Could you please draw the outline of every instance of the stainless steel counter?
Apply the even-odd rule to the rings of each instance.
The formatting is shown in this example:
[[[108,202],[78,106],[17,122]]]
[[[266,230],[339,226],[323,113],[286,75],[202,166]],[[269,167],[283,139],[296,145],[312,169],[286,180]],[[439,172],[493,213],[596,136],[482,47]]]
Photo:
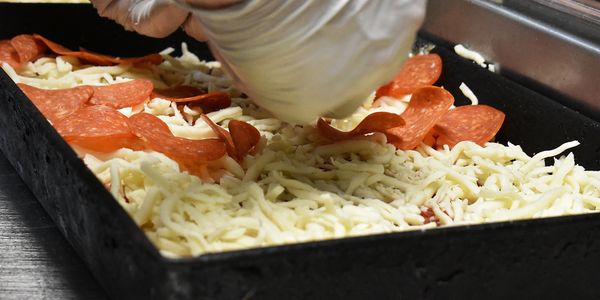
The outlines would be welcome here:
[[[483,54],[487,59],[500,64],[501,73],[600,121],[600,11],[591,6],[595,1],[585,2],[541,0],[532,1],[512,0],[429,0],[428,16],[423,28],[424,31],[440,39],[454,43],[461,43]],[[571,6],[560,9],[561,4]],[[585,11],[586,6],[590,11]]]

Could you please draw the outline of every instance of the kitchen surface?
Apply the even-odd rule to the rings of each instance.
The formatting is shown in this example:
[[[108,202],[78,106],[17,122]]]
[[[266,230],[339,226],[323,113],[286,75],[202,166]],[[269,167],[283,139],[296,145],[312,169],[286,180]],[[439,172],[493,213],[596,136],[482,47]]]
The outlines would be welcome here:
[[[600,1],[589,0],[571,1],[540,0],[530,1],[484,1],[430,0],[430,17],[425,23],[423,36],[443,46],[462,43],[480,51],[491,65],[495,65],[497,73],[581,113],[587,122],[600,121]],[[2,153],[0,151],[0,299],[109,299],[108,295],[88,268]],[[557,251],[556,258],[565,253],[579,258],[596,253],[592,250],[579,251],[581,245],[569,246]],[[249,267],[240,271],[254,278],[265,275]],[[480,17],[469,20],[459,19],[462,13]],[[41,2],[59,2],[82,3],[88,1],[83,0],[61,1],[50,0]],[[27,0],[17,1],[0,0],[0,2],[40,2]],[[560,60],[565,64],[549,64],[545,62]],[[570,74],[573,76],[553,76],[558,73]],[[418,272],[425,272],[426,267],[417,267]]]
[[[50,218],[2,154],[0,154],[0,283],[0,299],[107,299],[107,297],[84,264],[56,227]]]

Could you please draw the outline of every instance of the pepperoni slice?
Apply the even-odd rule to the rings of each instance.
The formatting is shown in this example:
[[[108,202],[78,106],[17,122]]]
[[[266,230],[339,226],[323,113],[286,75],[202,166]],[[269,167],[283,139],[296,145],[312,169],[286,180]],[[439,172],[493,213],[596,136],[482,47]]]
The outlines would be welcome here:
[[[147,101],[151,94],[153,89],[153,84],[151,81],[144,79],[135,79],[135,80],[103,86],[92,86],[94,93],[90,101],[91,104],[98,105],[103,105],[113,107],[119,109],[119,108],[132,107]]]
[[[98,65],[134,64],[140,64],[144,63],[157,64],[161,63],[163,60],[161,55],[157,53],[152,54],[140,57],[124,58],[110,56],[93,52],[82,48],[78,51],[71,50],[40,35],[34,34],[33,37],[42,42],[53,52],[58,55],[69,56],[75,57],[93,64]]]
[[[146,63],[153,64],[160,64],[163,60],[162,56],[158,53],[154,53],[139,57],[134,57],[124,58],[111,56],[91,51],[80,47],[79,55],[81,59],[88,61],[92,63],[97,62],[102,65],[121,64],[142,64]]]
[[[71,50],[61,45],[43,37],[43,36],[37,34],[33,34],[33,37],[43,43],[53,52],[60,55],[64,55],[61,53],[73,52],[77,52],[72,50]]]
[[[6,63],[12,67],[15,68],[19,68],[21,64],[20,61],[17,51],[14,48],[9,40],[0,40],[0,66],[2,62]]]
[[[129,117],[129,124],[134,134],[142,140],[148,149],[160,152],[177,161],[183,167],[191,165],[196,165],[201,162],[207,162],[219,159],[225,155],[226,151],[224,143],[217,139],[191,140],[174,136],[171,132],[166,124],[156,116],[146,113],[139,113]]]
[[[438,225],[440,225],[440,223],[439,219],[435,214],[432,208],[426,206],[422,206],[421,209],[420,215],[425,219],[424,224],[428,224],[429,223],[434,222]]]
[[[435,125],[434,128],[431,129],[424,138],[422,142],[423,143],[431,147],[435,147],[436,145],[437,134],[435,131]]]
[[[192,107],[199,107],[206,113],[215,111],[229,107],[231,104],[231,97],[228,93],[222,92],[213,92],[202,95],[198,95],[198,96],[185,99],[180,99],[174,102],[186,102],[188,106]]]
[[[340,131],[332,127],[322,118],[317,122],[317,129],[320,135],[332,141],[339,141],[349,139],[361,135],[378,132],[385,133],[389,129],[402,126],[406,123],[400,115],[386,112],[377,112],[369,115],[358,124],[352,131],[346,132]]]
[[[260,132],[253,126],[245,122],[236,120],[230,120],[228,126],[233,142],[235,146],[237,157],[239,161],[243,161],[247,154],[259,143],[260,139]]]
[[[229,123],[229,131],[228,131],[216,124],[209,118],[202,113],[201,117],[212,129],[225,144],[227,149],[227,153],[232,157],[241,162],[246,156],[260,141],[260,133],[256,128],[246,122],[235,120],[230,120]]]
[[[411,94],[417,89],[424,86],[428,86],[434,84],[440,77],[442,69],[442,61],[440,56],[436,54],[428,54],[424,55],[417,55],[410,58],[405,62],[401,70],[392,81],[379,88],[376,93],[376,98],[383,96],[390,96],[395,98],[399,98],[407,94]]]
[[[121,148],[130,148],[137,150],[140,146],[138,139],[133,134],[128,124],[128,118],[113,108],[104,106],[87,106],[68,116],[55,123],[54,126],[64,139],[71,144],[76,145],[94,151],[106,153],[115,151]]]
[[[201,117],[206,124],[210,126],[213,131],[219,138],[219,139],[225,143],[227,152],[230,156],[235,158],[237,153],[236,149],[235,144],[231,135],[229,131],[226,130],[212,121],[209,117],[202,113]]]
[[[36,39],[31,35],[25,34],[24,34],[13,37],[11,40],[11,44],[14,48],[18,55],[20,63],[23,64],[33,60],[41,56],[46,51],[47,47],[41,42]]]
[[[205,91],[196,87],[185,85],[180,85],[178,86],[170,87],[166,89],[155,89],[152,94],[153,97],[157,97],[163,99],[176,102],[183,102],[179,100],[206,94]]]
[[[88,86],[82,86],[66,89],[51,90],[41,89],[21,83],[17,85],[50,122],[55,123],[59,120],[72,114],[78,110],[84,107],[93,94],[93,89]]]
[[[200,107],[205,112],[210,112],[229,107],[231,104],[231,98],[229,94],[224,92],[215,92],[207,93],[200,89],[191,86],[181,85],[182,86],[177,86],[166,89],[157,89],[152,92],[152,97],[156,97],[179,103],[185,103],[193,107],[196,106]]]
[[[398,149],[407,150],[414,149],[423,141],[428,133],[444,115],[454,102],[453,96],[447,91],[438,87],[431,86],[417,89],[412,95],[411,99],[406,109],[401,115],[407,124],[402,127],[392,128],[387,131],[388,137],[388,142],[394,144]]]
[[[436,143],[437,147],[445,144],[451,147],[462,141],[471,141],[483,146],[485,143],[490,141],[497,133],[500,129],[504,121],[505,117],[504,113],[492,107],[485,105],[470,105],[466,106],[461,106],[447,112],[439,122],[435,126],[435,132],[438,136]]]

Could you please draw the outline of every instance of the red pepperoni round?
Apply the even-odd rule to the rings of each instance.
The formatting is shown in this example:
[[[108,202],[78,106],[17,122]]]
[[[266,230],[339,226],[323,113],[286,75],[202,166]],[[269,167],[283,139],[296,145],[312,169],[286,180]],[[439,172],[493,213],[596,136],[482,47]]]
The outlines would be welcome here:
[[[171,101],[178,102],[182,102],[179,100],[206,94],[205,91],[196,87],[185,85],[180,85],[178,86],[170,87],[166,89],[155,89],[152,94],[153,97],[156,97]]]
[[[131,81],[101,86],[92,86],[94,92],[92,98],[90,99],[90,103],[96,105],[101,105],[110,106],[119,109],[119,108],[132,107],[143,103],[149,99],[153,89],[153,84],[151,81],[144,79],[136,79]]]
[[[147,148],[162,153],[175,160],[183,166],[190,165],[196,165],[200,162],[207,162],[219,159],[226,154],[225,144],[222,141],[215,139],[191,140],[174,136],[166,124],[156,116],[146,113],[139,113],[129,117],[129,123],[133,133],[141,139],[145,144]]]
[[[195,97],[191,97],[186,99],[180,99],[174,102],[182,102],[186,103],[189,107],[199,107],[206,113],[220,110],[229,107],[231,104],[231,97],[228,93],[220,92],[211,92],[203,95],[199,95]]]
[[[140,64],[144,63],[157,64],[161,63],[163,60],[161,55],[157,53],[152,54],[141,57],[123,58],[115,57],[96,53],[85,49],[81,49],[78,51],[71,50],[40,35],[34,33],[33,37],[42,42],[53,52],[58,55],[75,57],[93,64],[98,65],[132,64]]]
[[[260,132],[253,126],[245,122],[236,120],[230,120],[228,126],[236,151],[237,159],[241,162],[254,147],[259,143],[260,139]]]
[[[82,86],[66,89],[51,90],[41,89],[21,83],[17,84],[25,94],[42,113],[44,116],[54,124],[59,120],[72,114],[78,110],[84,107],[93,94],[93,89],[88,86]]]
[[[417,55],[410,58],[405,62],[401,70],[392,81],[381,87],[377,90],[376,97],[387,96],[398,98],[408,94],[412,94],[418,88],[434,84],[440,77],[442,69],[442,61],[440,56],[436,54],[428,54],[424,55]]]
[[[209,126],[222,142],[223,141],[225,144],[228,155],[235,158],[237,153],[234,141],[229,131],[226,130],[212,121],[209,117],[202,113],[201,117],[205,123]]]
[[[389,129],[402,126],[406,123],[405,122],[401,115],[385,112],[377,112],[369,115],[358,124],[352,131],[346,132],[340,131],[332,127],[323,119],[319,119],[317,125],[317,129],[320,135],[332,141],[337,141],[349,139],[361,135],[378,132],[385,133]]]
[[[89,106],[79,110],[55,123],[54,126],[64,139],[71,144],[76,145],[94,151],[106,153],[110,152],[123,148],[131,148],[135,149],[139,148],[139,143],[129,127],[128,118],[113,108],[104,106]]]
[[[82,48],[79,49],[81,50],[77,52],[76,57],[89,62],[93,64],[102,65],[130,64],[143,64],[147,63],[152,64],[160,64],[163,60],[162,56],[158,53],[154,53],[147,55],[139,57],[134,57],[124,58],[111,56],[98,53]]]
[[[401,115],[407,124],[402,127],[392,128],[387,131],[388,137],[388,142],[393,144],[399,149],[406,150],[415,149],[424,140],[428,133],[444,115],[454,102],[453,96],[447,91],[441,88],[431,86],[417,89],[412,95],[411,99],[406,109]]]
[[[439,122],[435,126],[435,132],[438,136],[436,143],[437,146],[442,146],[445,144],[451,147],[462,141],[471,141],[483,146],[485,143],[490,141],[497,133],[500,129],[504,121],[505,117],[504,113],[492,107],[485,105],[470,105],[466,106],[461,106],[447,112]]]
[[[435,215],[435,213],[431,207],[423,206],[421,209],[420,215],[425,219],[424,224],[427,224],[433,222],[437,223],[437,225],[441,225],[440,224],[439,218]]]
[[[24,34],[13,37],[11,40],[11,44],[17,52],[21,64],[23,64],[33,60],[41,56],[46,51],[47,47],[43,43],[36,39],[31,35],[25,34]]]
[[[6,63],[12,67],[15,68],[19,68],[21,64],[20,61],[17,51],[14,48],[9,40],[1,40],[0,43],[0,67],[2,63],[2,62]]]
[[[43,43],[53,52],[60,55],[65,55],[62,53],[76,52],[61,45],[43,37],[43,36],[37,34],[33,34],[33,37]]]
[[[435,127],[434,127],[427,133],[422,142],[423,143],[431,147],[435,147],[436,143],[437,135],[435,131]]]
[[[177,86],[166,89],[155,89],[152,94],[152,97],[156,97],[179,103],[185,103],[192,107],[198,106],[205,112],[210,112],[229,107],[231,104],[231,98],[229,94],[224,92],[215,92],[207,93],[202,90],[195,87],[182,85],[183,86]]]
[[[256,128],[246,122],[235,120],[230,120],[228,126],[230,131],[228,131],[216,124],[209,118],[203,114],[201,116],[205,123],[209,125],[215,133],[226,145],[228,155],[241,162],[246,156],[260,141],[260,133]]]

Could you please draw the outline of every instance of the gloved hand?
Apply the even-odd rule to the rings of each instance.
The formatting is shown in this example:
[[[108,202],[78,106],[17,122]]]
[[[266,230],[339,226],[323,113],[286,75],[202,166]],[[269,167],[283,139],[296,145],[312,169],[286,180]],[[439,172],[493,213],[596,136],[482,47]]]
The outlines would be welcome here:
[[[271,0],[243,0],[237,4],[217,8],[237,1],[216,5],[205,5],[213,0],[174,0],[195,16],[187,19],[186,28],[196,38],[205,34],[213,51],[240,88],[258,104],[269,110],[282,120],[297,123],[308,123],[323,115],[342,117],[352,113],[377,87],[389,81],[398,70],[410,51],[416,32],[421,24],[425,9],[425,0],[335,0],[330,1],[304,0],[275,1]],[[163,14],[170,19],[166,23],[158,9],[144,9],[151,12],[142,15],[150,16],[152,30],[164,33],[175,29],[172,24],[185,22],[184,17],[176,6],[171,14]],[[144,19],[131,27],[143,33],[146,32]],[[137,15],[133,8],[127,18]],[[136,0],[113,0],[126,1],[131,5]]]
[[[374,0],[300,1],[247,0],[229,7],[215,10],[197,9],[191,5],[187,5],[201,24],[215,54],[246,93],[258,104],[269,110],[282,120],[300,123],[308,123],[323,115],[342,117],[350,114],[365,101],[370,93],[393,77],[407,57],[425,13],[426,0]]]
[[[172,33],[181,27],[191,36],[198,40],[205,40],[205,37],[200,26],[188,10],[181,7],[171,0],[90,0],[101,16],[109,18],[122,25],[126,30],[135,31],[144,35],[155,37],[165,37]],[[241,0],[195,0],[194,4],[197,8],[210,9],[219,8],[239,2]]]

